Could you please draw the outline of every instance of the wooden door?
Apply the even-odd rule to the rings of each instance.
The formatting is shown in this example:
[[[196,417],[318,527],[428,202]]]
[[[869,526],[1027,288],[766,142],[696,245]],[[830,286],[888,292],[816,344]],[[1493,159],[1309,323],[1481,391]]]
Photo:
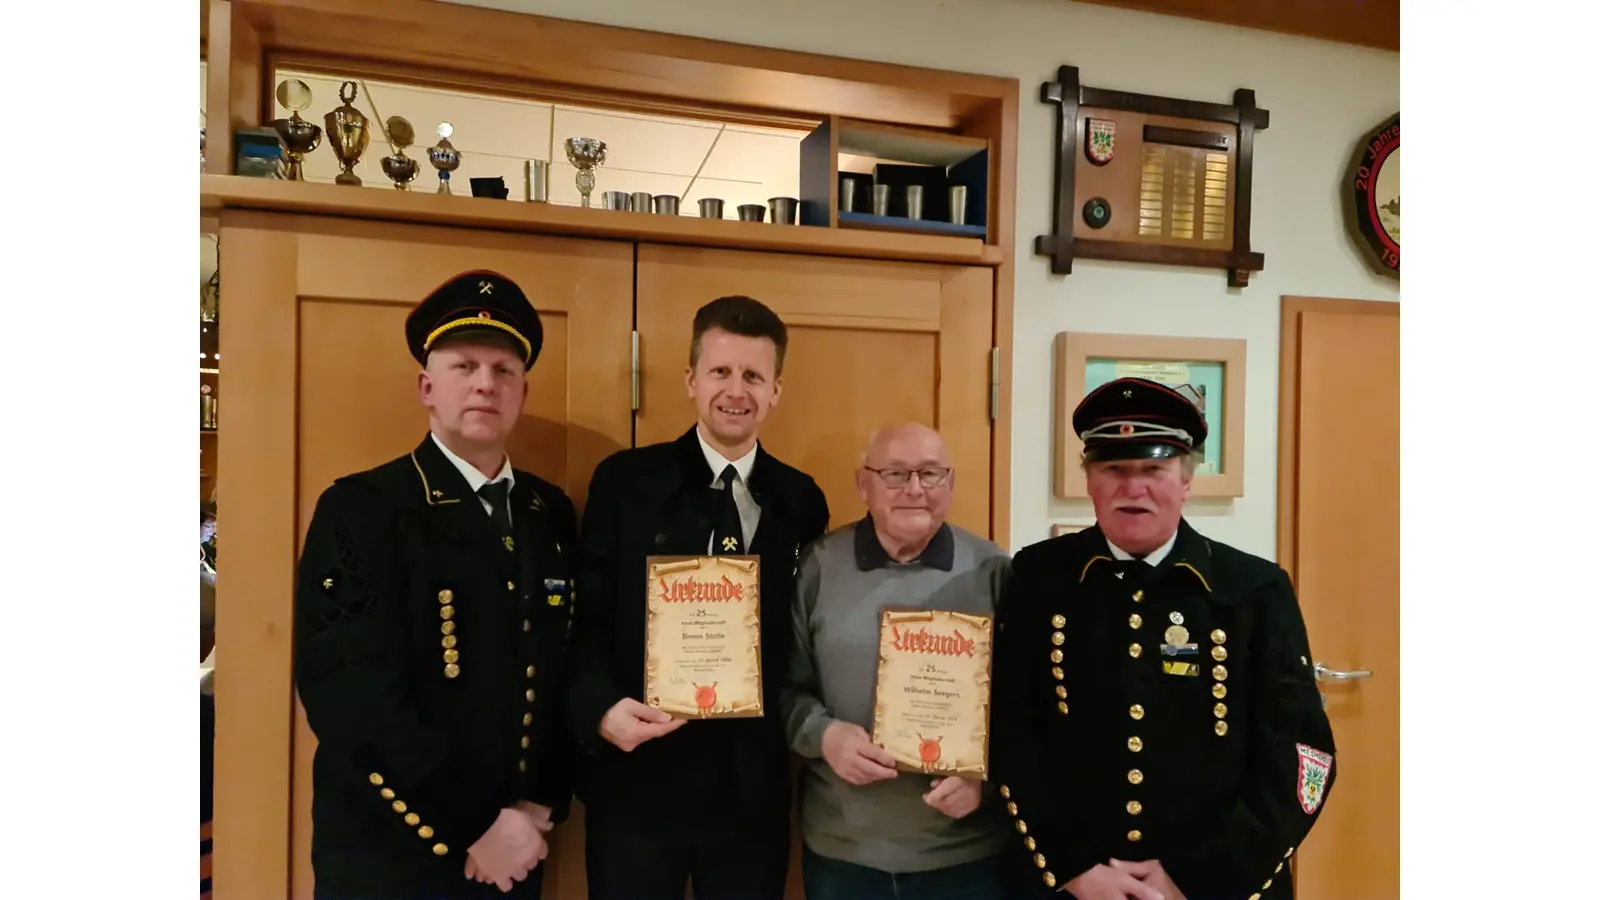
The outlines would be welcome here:
[[[640,245],[637,272],[637,327],[640,334],[640,408],[635,419],[638,445],[674,440],[696,421],[684,384],[695,310],[720,295],[746,294],[772,307],[790,329],[781,400],[763,427],[762,442],[775,456],[813,476],[826,493],[835,528],[865,514],[853,482],[860,455],[872,430],[904,421],[919,421],[940,429],[953,456],[957,479],[949,521],[982,536],[990,535],[990,438],[988,361],[992,338],[993,274],[990,269],[664,246]]]
[[[417,398],[416,365],[405,345],[403,323],[408,312],[427,292],[462,270],[496,269],[522,286],[541,314],[546,337],[509,453],[515,464],[561,485],[580,507],[595,464],[631,441],[628,354],[632,316],[633,248],[627,244],[256,213],[225,212],[222,243],[227,249],[227,315],[222,382],[226,427],[218,428],[232,543],[219,586],[219,640],[216,851],[218,896],[258,896],[288,875],[294,898],[311,898],[310,837],[311,763],[315,741],[290,690],[293,561],[319,494],[337,477],[405,455],[427,434],[426,415]],[[548,897],[580,896],[563,885],[582,875],[581,846],[565,837],[581,833],[581,819],[563,828],[546,871]]]
[[[1398,303],[1285,298],[1282,325],[1279,557],[1295,580],[1337,745],[1339,777],[1315,830],[1295,856],[1296,895],[1304,900],[1390,900],[1399,896],[1399,449],[1400,324]]]

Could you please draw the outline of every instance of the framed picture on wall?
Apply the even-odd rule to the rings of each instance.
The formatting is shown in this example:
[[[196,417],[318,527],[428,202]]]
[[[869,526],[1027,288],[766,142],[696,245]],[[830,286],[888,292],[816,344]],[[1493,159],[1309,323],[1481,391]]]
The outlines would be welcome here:
[[[1244,456],[1245,340],[1064,332],[1057,335],[1055,345],[1056,429],[1054,479],[1054,494],[1061,499],[1080,499],[1088,496],[1081,466],[1082,443],[1072,428],[1072,412],[1089,391],[1119,377],[1140,377],[1170,386],[1189,396],[1204,412],[1209,436],[1199,452],[1191,497],[1234,498],[1243,496]]]
[[[1092,527],[1096,524],[1092,522],[1082,523],[1058,523],[1052,523],[1051,530],[1051,537],[1057,537],[1066,534],[1076,533]]]

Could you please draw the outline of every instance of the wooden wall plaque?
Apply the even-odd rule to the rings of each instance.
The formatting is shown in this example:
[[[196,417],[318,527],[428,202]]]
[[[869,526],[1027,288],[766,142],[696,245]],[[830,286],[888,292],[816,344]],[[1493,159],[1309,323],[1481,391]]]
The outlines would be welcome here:
[[[1082,86],[1076,66],[1061,66],[1056,81],[1041,85],[1040,100],[1059,107],[1052,234],[1037,236],[1034,253],[1051,257],[1052,274],[1070,274],[1074,257],[1227,269],[1230,287],[1245,287],[1251,273],[1264,270],[1264,255],[1249,248],[1254,134],[1269,127],[1270,112],[1256,107],[1253,90],[1236,90],[1232,105],[1169,98]]]
[[[1400,271],[1400,114],[1396,113],[1364,137],[1356,149],[1341,189],[1351,233],[1375,272],[1398,278]]]

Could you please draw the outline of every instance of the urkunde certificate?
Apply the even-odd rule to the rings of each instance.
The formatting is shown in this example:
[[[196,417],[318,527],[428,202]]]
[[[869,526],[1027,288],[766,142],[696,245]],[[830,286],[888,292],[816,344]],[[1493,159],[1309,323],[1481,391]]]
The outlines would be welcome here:
[[[645,668],[644,703],[680,718],[742,718],[763,716],[760,650],[760,599],[759,556],[647,557]]]
[[[993,617],[943,611],[886,610],[881,617],[872,740],[895,758],[899,770],[929,774],[987,779]]]

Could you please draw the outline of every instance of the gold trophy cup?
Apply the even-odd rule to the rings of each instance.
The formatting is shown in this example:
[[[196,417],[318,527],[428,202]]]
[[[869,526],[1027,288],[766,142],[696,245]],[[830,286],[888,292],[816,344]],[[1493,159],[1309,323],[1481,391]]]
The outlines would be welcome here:
[[[577,170],[576,183],[581,195],[581,206],[586,208],[591,206],[590,196],[596,183],[594,169],[605,162],[607,147],[604,142],[593,138],[567,138],[564,144],[568,160]]]
[[[302,163],[305,157],[316,149],[320,144],[323,133],[322,128],[300,117],[300,111],[310,106],[312,99],[311,89],[303,82],[297,79],[287,79],[277,86],[276,95],[279,104],[291,112],[291,117],[275,119],[270,123],[284,145],[288,163],[285,176],[287,180],[303,181]]]
[[[449,139],[453,132],[453,128],[449,122],[443,122],[437,127],[438,143],[429,150],[429,161],[439,174],[440,182],[437,193],[451,195],[450,182],[451,173],[461,165],[461,154],[451,143]]]
[[[384,174],[394,181],[396,190],[408,190],[407,184],[414,179],[418,172],[418,161],[406,156],[404,150],[413,144],[415,136],[413,126],[405,119],[398,116],[392,116],[385,122],[385,130],[394,149],[393,155],[383,158],[381,165]]]
[[[340,185],[361,186],[363,181],[353,172],[367,148],[370,138],[370,122],[353,104],[357,91],[355,81],[346,81],[341,86],[339,96],[344,105],[326,114],[325,123],[329,143],[339,161],[342,171],[334,180]]]

